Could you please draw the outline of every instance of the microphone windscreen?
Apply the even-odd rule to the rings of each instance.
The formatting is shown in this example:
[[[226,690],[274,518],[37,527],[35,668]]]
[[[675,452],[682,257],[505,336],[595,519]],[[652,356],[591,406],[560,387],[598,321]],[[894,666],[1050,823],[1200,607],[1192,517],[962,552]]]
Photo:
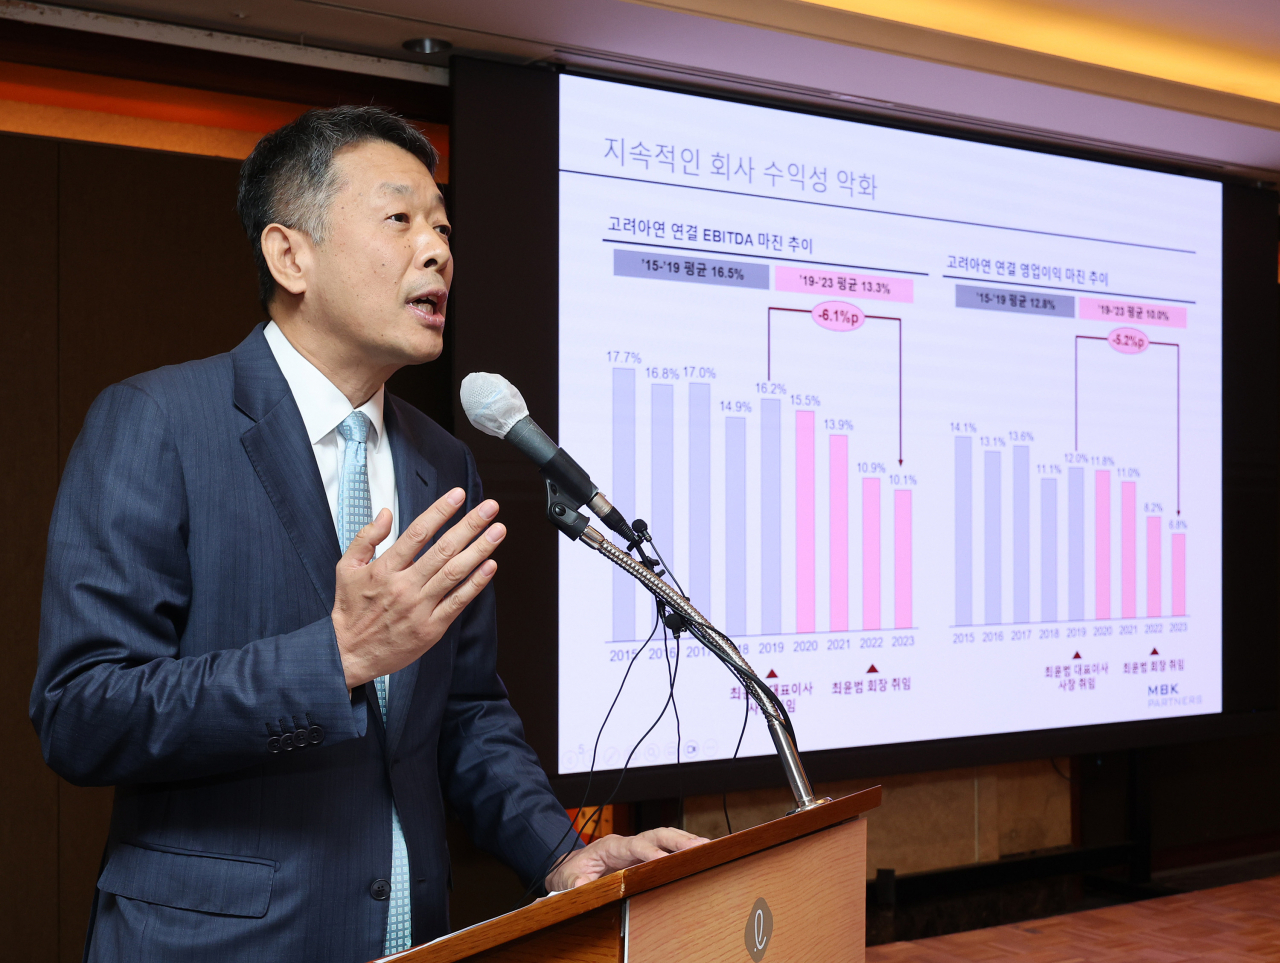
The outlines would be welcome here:
[[[461,384],[460,397],[463,408],[472,425],[485,433],[503,439],[515,424],[529,415],[527,406],[519,391],[505,378],[497,374],[482,372],[473,372],[465,377]]]

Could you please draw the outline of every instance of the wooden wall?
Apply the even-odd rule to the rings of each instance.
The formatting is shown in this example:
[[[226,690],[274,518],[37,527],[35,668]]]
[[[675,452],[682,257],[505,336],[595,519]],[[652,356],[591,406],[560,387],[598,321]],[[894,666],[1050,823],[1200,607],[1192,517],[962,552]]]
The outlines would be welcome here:
[[[0,538],[8,548],[0,562],[0,596],[9,624],[0,665],[0,686],[11,696],[0,703],[5,791],[0,798],[0,955],[18,961],[78,960],[110,813],[111,790],[71,787],[45,767],[26,709],[35,666],[40,594],[48,522],[62,467],[92,399],[106,386],[143,370],[225,351],[240,341],[260,318],[251,260],[233,208],[236,162],[0,134],[0,290],[5,291],[0,334],[3,404],[15,428],[7,445],[14,457],[0,488]]]

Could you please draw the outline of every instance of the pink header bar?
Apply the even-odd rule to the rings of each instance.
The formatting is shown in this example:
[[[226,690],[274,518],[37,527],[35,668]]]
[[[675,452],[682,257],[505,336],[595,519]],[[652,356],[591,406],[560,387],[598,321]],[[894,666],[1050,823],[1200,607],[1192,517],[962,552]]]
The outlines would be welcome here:
[[[1124,321],[1157,326],[1186,328],[1187,308],[1164,305],[1082,297],[1079,300],[1079,315],[1081,319],[1113,322]]]
[[[831,272],[781,266],[775,266],[775,289],[779,291],[809,293],[823,295],[842,294],[865,299],[912,303],[914,298],[914,287],[911,279]]]

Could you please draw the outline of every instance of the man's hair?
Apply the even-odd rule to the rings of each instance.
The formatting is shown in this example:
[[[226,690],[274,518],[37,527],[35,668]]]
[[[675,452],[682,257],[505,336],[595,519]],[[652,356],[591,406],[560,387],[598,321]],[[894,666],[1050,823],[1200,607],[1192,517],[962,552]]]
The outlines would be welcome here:
[[[267,311],[277,286],[262,251],[261,234],[269,224],[276,223],[307,233],[317,245],[324,243],[328,206],[341,186],[332,160],[344,148],[370,141],[386,141],[416,156],[434,176],[439,155],[427,138],[404,118],[378,107],[343,106],[323,110],[313,109],[261,139],[242,166],[236,207],[251,244],[258,274],[260,303]]]

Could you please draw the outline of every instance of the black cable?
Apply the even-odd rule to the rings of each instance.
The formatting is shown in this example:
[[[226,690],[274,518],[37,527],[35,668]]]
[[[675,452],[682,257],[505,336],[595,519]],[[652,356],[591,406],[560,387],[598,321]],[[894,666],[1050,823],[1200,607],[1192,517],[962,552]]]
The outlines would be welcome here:
[[[652,548],[659,561],[666,573],[670,576],[681,596],[687,599],[688,597],[680,583],[658,549],[656,543],[650,539],[648,543]]]
[[[675,636],[676,654],[675,666],[673,671],[670,659],[669,650],[666,646],[666,628],[664,624],[664,651],[666,655],[667,669],[669,681],[669,695],[676,723],[676,757],[678,796],[678,811],[682,821],[683,805],[683,795],[682,774],[680,768],[682,745],[682,736],[680,716],[674,690],[680,662],[680,642],[678,632]]]
[[[765,694],[778,713],[784,728],[791,738],[792,742],[798,744],[788,712],[778,696],[754,672],[739,666],[707,641],[706,636],[707,630],[696,622],[687,622],[688,631],[718,657],[745,686],[748,680],[755,682]],[[733,641],[724,636],[731,646]]]
[[[634,663],[652,640],[661,622],[660,618],[655,618],[655,623],[648,637],[632,657],[597,734],[593,748],[587,783],[581,802],[577,810],[579,814],[585,806],[594,776],[594,768],[597,756],[599,743],[608,721],[620,697]],[[508,912],[512,911],[522,905],[539,883],[543,881],[554,863],[559,857],[556,852],[574,829],[573,824],[576,817],[562,836],[550,849],[547,857],[520,899]]]
[[[744,716],[738,739],[731,761],[737,758],[745,733],[749,717],[751,701],[744,685],[743,689],[744,711]],[[732,834],[731,823],[727,807],[727,791],[722,796],[722,807],[726,823],[728,834]]]

